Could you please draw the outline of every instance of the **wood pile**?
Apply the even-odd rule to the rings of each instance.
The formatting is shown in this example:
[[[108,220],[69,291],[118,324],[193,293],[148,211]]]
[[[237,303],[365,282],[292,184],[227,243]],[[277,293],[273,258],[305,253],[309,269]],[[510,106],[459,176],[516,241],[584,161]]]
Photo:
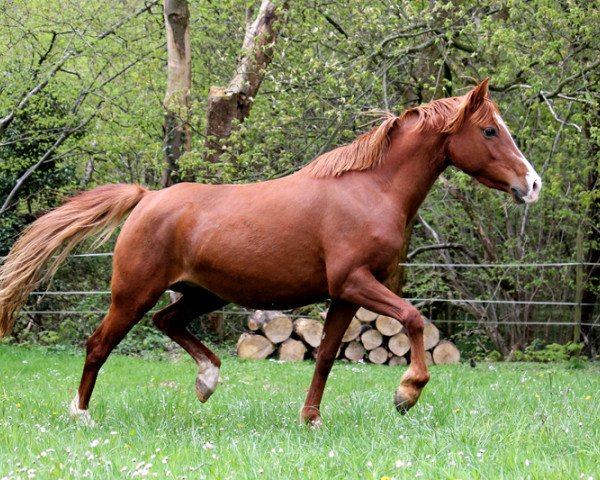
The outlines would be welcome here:
[[[293,320],[282,312],[257,310],[248,317],[248,327],[250,333],[243,333],[238,341],[236,350],[239,357],[246,359],[264,359],[270,357],[285,361],[299,361],[316,357],[323,333],[323,323],[317,319],[299,318]],[[337,358],[355,362],[364,361],[377,364],[387,364],[391,366],[410,364],[410,342],[402,325],[394,319],[360,308],[345,332]],[[427,364],[441,364],[460,363],[460,352],[452,342],[440,339],[440,333],[433,323],[425,320],[424,341]]]

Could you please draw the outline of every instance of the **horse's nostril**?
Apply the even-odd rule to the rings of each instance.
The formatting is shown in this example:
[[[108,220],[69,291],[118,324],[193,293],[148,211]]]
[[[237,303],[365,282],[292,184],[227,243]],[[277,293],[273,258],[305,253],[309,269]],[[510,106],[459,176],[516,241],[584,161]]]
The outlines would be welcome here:
[[[539,184],[538,180],[535,180],[533,183],[532,188],[533,192],[535,192],[539,190]]]

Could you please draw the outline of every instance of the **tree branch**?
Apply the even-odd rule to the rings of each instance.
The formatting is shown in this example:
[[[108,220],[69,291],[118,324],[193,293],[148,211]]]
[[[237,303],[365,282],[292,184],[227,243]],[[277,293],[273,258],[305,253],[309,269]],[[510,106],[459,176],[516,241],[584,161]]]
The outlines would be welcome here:
[[[0,215],[7,211],[11,206],[12,201],[27,179],[44,163],[48,160],[51,154],[73,134],[82,129],[96,116],[99,107],[102,102],[100,102],[97,106],[95,111],[83,122],[75,128],[65,128],[59,137],[54,143],[37,162],[27,169],[27,171],[20,177],[0,208]]]
[[[429,251],[448,249],[465,250],[465,246],[461,244],[455,243],[439,243],[441,244],[430,245],[419,247],[414,250],[407,255],[407,261],[422,253]]]

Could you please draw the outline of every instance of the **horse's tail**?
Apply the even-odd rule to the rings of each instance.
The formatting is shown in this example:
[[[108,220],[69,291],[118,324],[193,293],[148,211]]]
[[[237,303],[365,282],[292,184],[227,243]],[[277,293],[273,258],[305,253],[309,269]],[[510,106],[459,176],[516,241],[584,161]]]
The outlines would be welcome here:
[[[102,234],[93,246],[98,246],[107,241],[123,219],[140,201],[148,191],[139,185],[116,184],[103,186],[82,193],[70,199],[66,203],[44,215],[28,226],[13,246],[0,269],[0,338],[12,330],[16,313],[25,302],[30,292],[44,281],[51,278],[72,248],[81,241],[96,234]]]

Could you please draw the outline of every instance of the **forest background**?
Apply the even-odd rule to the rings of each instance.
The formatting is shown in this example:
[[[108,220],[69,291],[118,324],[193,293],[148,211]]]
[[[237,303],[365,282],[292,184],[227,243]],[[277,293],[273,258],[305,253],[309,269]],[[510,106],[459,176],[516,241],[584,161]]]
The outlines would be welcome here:
[[[468,176],[449,168],[437,183],[414,221],[410,246],[402,255],[409,264],[436,264],[398,269],[394,284],[469,355],[520,358],[553,342],[581,342],[592,356],[599,349],[600,234],[598,177],[600,154],[599,103],[600,27],[598,5],[595,1],[410,1],[368,0],[359,2],[238,0],[145,1],[3,0],[0,4],[0,255],[5,255],[21,228],[74,192],[106,183],[125,182],[160,188],[181,180],[213,183],[262,181],[294,172],[319,154],[348,142],[374,125],[373,111],[399,112],[439,97],[465,94],[478,80],[490,77],[492,94],[521,149],[541,175],[545,184],[538,204],[516,207],[506,195],[479,187]],[[10,342],[58,344],[81,343],[98,324],[109,301],[109,294],[33,295],[27,311],[20,316]],[[49,291],[107,292],[110,280],[110,257],[74,257],[60,270]],[[244,313],[234,307],[196,327],[217,340],[231,340],[243,325]],[[146,318],[121,347],[123,351],[141,352],[170,347]],[[295,313],[314,314],[324,305],[308,307]],[[254,69],[254,80],[243,73]]]

